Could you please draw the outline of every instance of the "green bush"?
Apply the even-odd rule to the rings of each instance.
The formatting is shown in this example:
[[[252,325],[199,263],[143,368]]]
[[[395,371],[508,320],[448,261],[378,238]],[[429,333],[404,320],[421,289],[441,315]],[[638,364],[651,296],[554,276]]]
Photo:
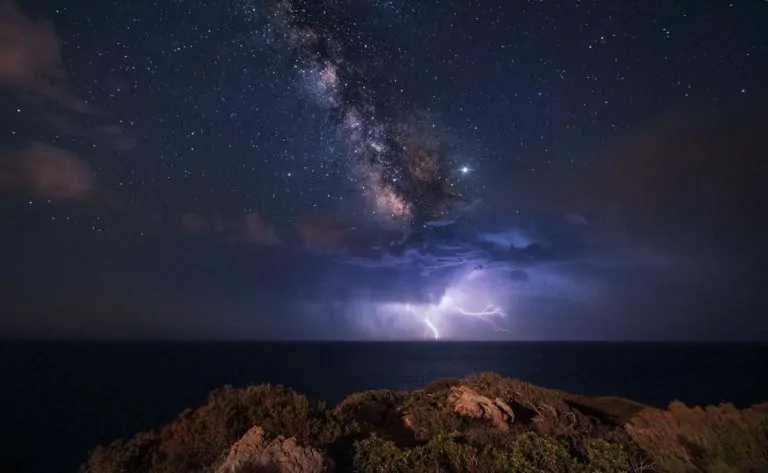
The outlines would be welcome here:
[[[347,397],[333,410],[337,415],[343,418],[347,417],[353,414],[355,409],[363,405],[368,404],[398,405],[402,403],[408,393],[404,393],[390,390],[370,390],[351,394]]]
[[[587,444],[588,466],[587,473],[626,473],[630,471],[629,459],[626,451],[622,444],[613,443],[600,439],[590,439]]]
[[[420,472],[425,473],[436,472],[456,473],[474,471],[473,467],[477,464],[477,451],[471,446],[458,442],[448,436],[439,436],[420,446],[407,449],[400,449],[392,442],[374,436],[356,443],[355,448],[354,466],[356,471],[360,473],[403,473]]]
[[[372,436],[364,440],[355,443],[355,452],[353,464],[357,472],[366,473],[406,473],[411,471],[407,453],[396,446],[394,442],[388,440],[384,440],[376,436]]]
[[[478,452],[475,448],[469,445],[458,441],[453,437],[440,435],[430,440],[426,445],[415,450],[421,450],[416,457],[418,461],[415,471],[457,472],[470,472],[477,463]]]
[[[503,471],[525,473],[571,473],[581,469],[576,459],[571,456],[565,446],[552,438],[541,436],[533,432],[525,432],[514,439],[509,450],[500,450],[495,454],[496,460],[495,469],[490,471]]]
[[[408,449],[400,449],[392,442],[374,436],[355,443],[354,470],[359,473],[403,473],[407,472],[438,473],[570,473],[584,471],[586,467],[572,457],[564,446],[555,439],[544,437],[531,432],[522,434],[510,441],[506,448],[477,448],[464,442],[458,437],[439,435],[423,445]],[[609,470],[593,469],[590,466],[589,473],[617,473],[624,470],[617,469]],[[611,464],[607,458],[602,458],[606,465]]]

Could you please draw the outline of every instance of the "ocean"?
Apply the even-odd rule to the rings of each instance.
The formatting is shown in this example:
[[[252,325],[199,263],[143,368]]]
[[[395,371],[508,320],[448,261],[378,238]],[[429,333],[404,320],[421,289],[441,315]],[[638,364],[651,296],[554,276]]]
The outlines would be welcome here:
[[[457,343],[444,342],[364,343],[283,343],[81,342],[9,342],[0,344],[0,371],[3,381],[0,397],[0,473],[74,473],[95,445],[130,436],[135,432],[161,426],[186,408],[193,408],[205,402],[208,391],[225,385],[242,386],[266,382],[287,385],[311,397],[334,405],[350,392],[376,388],[407,389],[421,388],[437,377],[459,377],[478,371],[493,371],[548,387],[591,395],[625,396],[654,406],[664,406],[676,398],[690,404],[713,404],[726,401],[742,406],[768,400],[768,344],[623,343]]]

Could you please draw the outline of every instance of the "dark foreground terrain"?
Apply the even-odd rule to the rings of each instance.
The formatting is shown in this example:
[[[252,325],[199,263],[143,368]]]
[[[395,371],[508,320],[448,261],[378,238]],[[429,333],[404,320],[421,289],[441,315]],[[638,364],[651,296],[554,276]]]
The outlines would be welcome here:
[[[662,410],[621,398],[589,397],[544,388],[489,372],[458,379],[440,379],[422,390],[408,391],[379,390],[351,394],[332,410],[296,392],[279,386],[261,385],[241,389],[225,388],[212,392],[206,405],[182,413],[177,420],[155,431],[140,433],[129,439],[95,449],[81,471],[88,473],[135,473],[377,472],[384,473],[407,472],[601,472],[751,472],[768,472],[768,403],[737,410],[731,404],[702,408],[675,402]]]

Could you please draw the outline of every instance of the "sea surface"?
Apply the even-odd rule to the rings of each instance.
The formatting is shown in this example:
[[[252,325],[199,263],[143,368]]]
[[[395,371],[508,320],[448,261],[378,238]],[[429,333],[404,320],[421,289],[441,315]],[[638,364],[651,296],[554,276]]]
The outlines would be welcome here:
[[[0,473],[75,473],[93,446],[166,424],[184,409],[204,404],[208,391],[225,385],[242,386],[266,382],[290,386],[311,397],[334,405],[350,392],[376,388],[407,389],[421,388],[437,377],[459,377],[478,371],[492,371],[545,386],[591,395],[611,395],[627,397],[656,406],[665,406],[675,398],[691,404],[711,404],[728,401],[742,407],[768,399],[768,344],[525,343],[254,343],[108,342],[93,343],[9,342],[0,344]]]

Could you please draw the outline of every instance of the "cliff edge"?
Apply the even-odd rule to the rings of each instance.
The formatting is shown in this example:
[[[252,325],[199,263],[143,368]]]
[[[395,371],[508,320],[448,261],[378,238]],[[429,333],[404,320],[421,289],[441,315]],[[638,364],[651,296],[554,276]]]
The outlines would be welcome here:
[[[768,403],[739,410],[730,405],[690,407],[675,401],[666,409],[652,408],[626,399],[583,396],[545,388],[487,372],[458,379],[442,379],[419,391],[376,390],[352,394],[332,410],[282,386],[261,385],[240,389],[228,387],[210,393],[208,403],[194,411],[185,411],[173,422],[155,431],[140,433],[129,439],[96,448],[81,469],[81,473],[312,473],[351,472],[402,473],[419,472],[632,473],[645,472],[768,473]]]

